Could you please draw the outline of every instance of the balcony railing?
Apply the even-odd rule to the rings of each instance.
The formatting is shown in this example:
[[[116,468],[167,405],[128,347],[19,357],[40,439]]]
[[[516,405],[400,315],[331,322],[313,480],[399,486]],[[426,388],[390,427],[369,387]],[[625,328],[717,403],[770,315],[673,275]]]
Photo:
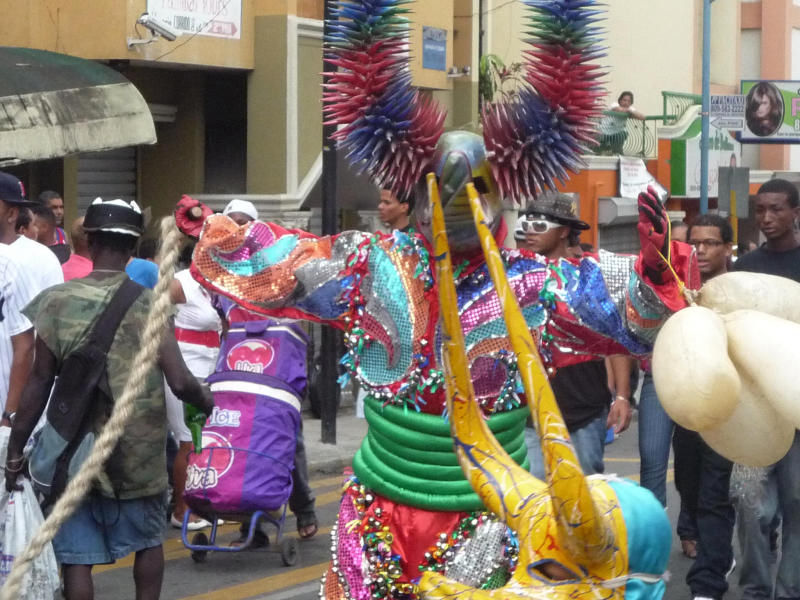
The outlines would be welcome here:
[[[669,125],[674,124],[683,114],[689,107],[702,104],[702,96],[695,94],[674,92],[662,91],[664,124]]]
[[[599,121],[597,127],[597,144],[593,150],[596,155],[623,155],[651,159],[657,157],[657,122],[661,121],[664,125],[671,125],[678,121],[687,109],[702,102],[701,95],[666,91],[662,93],[663,103],[663,114],[647,116],[643,120],[637,119],[623,112],[605,111]]]
[[[597,145],[594,149],[595,154],[608,156],[619,155],[632,156],[650,159],[656,157],[657,149],[656,121],[662,120],[663,116],[646,117],[642,120],[631,117],[626,113],[614,111],[605,111],[599,121],[597,128]]]

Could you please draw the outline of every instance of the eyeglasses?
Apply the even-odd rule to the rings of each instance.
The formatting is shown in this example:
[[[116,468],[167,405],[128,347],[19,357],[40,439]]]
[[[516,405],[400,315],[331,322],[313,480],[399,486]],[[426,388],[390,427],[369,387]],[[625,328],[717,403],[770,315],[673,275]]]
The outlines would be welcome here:
[[[720,240],[712,239],[705,239],[703,240],[690,240],[688,243],[696,248],[698,248],[702,245],[708,248],[716,248],[726,243]]]
[[[552,229],[565,226],[562,224],[540,219],[534,220],[529,220],[525,219],[520,222],[520,225],[523,231],[527,233],[545,233]]]

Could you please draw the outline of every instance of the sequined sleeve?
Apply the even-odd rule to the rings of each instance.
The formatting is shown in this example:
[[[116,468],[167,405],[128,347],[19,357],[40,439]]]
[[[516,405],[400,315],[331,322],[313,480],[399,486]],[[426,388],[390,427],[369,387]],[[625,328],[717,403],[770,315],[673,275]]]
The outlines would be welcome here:
[[[583,260],[595,261],[599,267],[610,303],[606,311],[602,311],[609,322],[618,322],[621,329],[614,337],[633,355],[648,354],[660,328],[668,317],[685,305],[680,289],[682,284],[692,289],[699,287],[699,275],[693,249],[685,244],[674,243],[672,250],[674,276],[665,277],[661,285],[650,281],[642,270],[638,256],[613,253],[601,250],[595,258]]]
[[[227,217],[216,215],[207,220],[193,257],[192,275],[205,286],[232,299],[249,309],[265,315],[305,319],[340,325],[349,308],[349,301],[346,293],[351,287],[352,280],[347,263],[358,247],[369,238],[369,234],[353,231],[345,232],[333,237],[317,237],[301,231],[290,231],[271,223],[254,222],[240,227]]]
[[[644,349],[649,350],[661,325],[672,312],[666,305],[651,284],[635,270],[636,256],[617,254],[600,250],[598,257],[598,261],[605,280],[609,295],[626,330],[630,339],[639,342],[632,348],[632,344],[626,344],[630,349],[638,350],[633,354],[643,354]]]

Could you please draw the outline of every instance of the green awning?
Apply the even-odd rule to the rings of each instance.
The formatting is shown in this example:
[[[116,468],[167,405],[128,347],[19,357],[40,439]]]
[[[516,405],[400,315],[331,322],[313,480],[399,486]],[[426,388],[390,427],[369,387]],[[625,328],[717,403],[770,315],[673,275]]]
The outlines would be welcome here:
[[[152,116],[144,99],[136,87],[116,71],[97,62],[47,51],[12,47],[0,47],[0,165],[19,163],[60,157],[81,152],[99,151],[134,145],[156,143],[156,136]]]

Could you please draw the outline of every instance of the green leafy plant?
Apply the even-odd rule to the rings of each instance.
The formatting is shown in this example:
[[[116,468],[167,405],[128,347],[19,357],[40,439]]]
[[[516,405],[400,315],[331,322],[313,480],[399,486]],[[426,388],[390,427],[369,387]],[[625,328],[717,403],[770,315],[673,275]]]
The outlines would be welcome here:
[[[497,54],[487,54],[480,57],[479,70],[479,95],[481,104],[501,99],[506,102],[514,99],[517,94],[518,88],[522,81],[523,63],[517,62],[507,65]]]

